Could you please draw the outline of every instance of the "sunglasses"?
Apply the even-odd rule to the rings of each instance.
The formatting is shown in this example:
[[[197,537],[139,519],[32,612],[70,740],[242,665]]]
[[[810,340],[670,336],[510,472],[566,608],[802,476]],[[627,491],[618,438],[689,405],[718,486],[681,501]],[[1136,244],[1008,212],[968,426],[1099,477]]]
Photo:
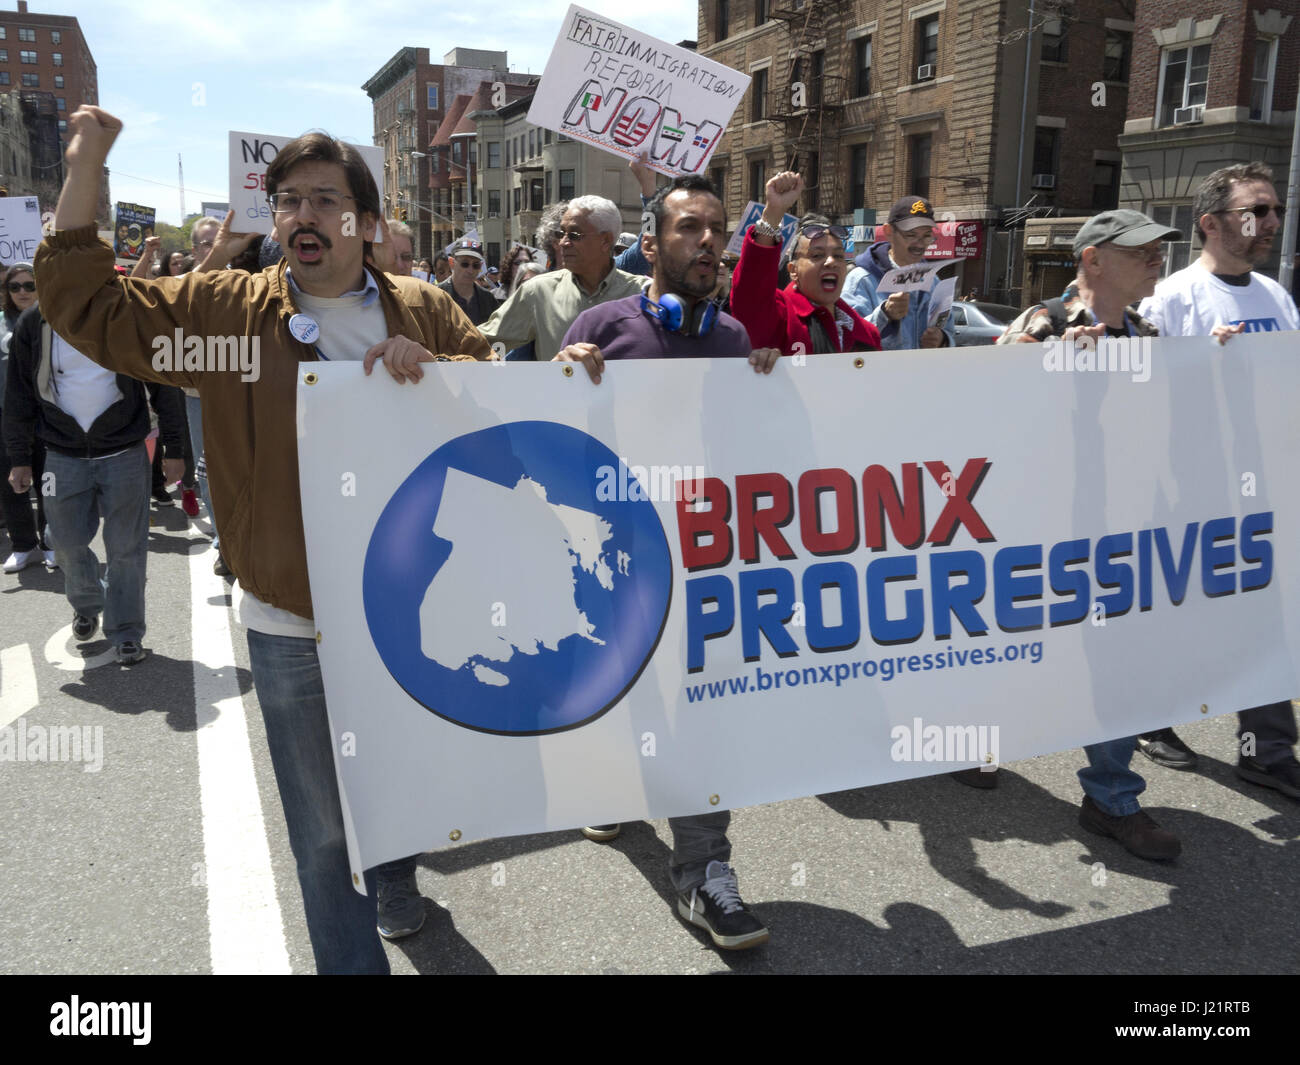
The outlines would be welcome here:
[[[1266,219],[1270,212],[1275,212],[1279,222],[1283,221],[1285,209],[1284,205],[1275,205],[1262,203],[1251,206],[1225,209],[1213,213],[1217,214],[1236,213],[1243,215],[1250,215],[1258,219]]]
[[[8,291],[12,293],[23,291],[30,293],[36,292],[36,285],[34,281],[20,282],[15,281],[8,283]]]
[[[826,226],[815,224],[802,227],[799,232],[801,236],[805,236],[811,241],[815,241],[827,233],[843,242],[849,238],[850,230],[843,226],[836,225]]]

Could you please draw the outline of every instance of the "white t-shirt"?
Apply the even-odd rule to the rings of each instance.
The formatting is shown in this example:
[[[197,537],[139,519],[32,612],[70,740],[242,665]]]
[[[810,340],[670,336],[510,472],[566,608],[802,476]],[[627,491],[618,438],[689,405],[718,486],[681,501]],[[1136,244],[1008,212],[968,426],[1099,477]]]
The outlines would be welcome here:
[[[58,407],[75,420],[84,432],[88,432],[97,418],[123,397],[116,383],[116,374],[96,364],[77,351],[55,333],[51,340],[52,384]]]
[[[1252,272],[1249,286],[1233,286],[1216,277],[1198,261],[1158,283],[1153,294],[1140,304],[1139,313],[1153,322],[1163,336],[1208,336],[1215,325],[1233,325],[1244,321],[1244,332],[1260,332],[1300,330],[1300,315],[1292,298],[1280,284],[1264,275]]]
[[[315,297],[303,292],[294,285],[294,297],[300,309],[319,326],[320,334],[316,344],[319,353],[331,361],[361,361],[370,348],[388,338],[387,326],[376,282],[367,271],[365,288],[334,298]],[[265,634],[315,639],[314,621],[266,603],[244,590],[236,582],[233,604],[239,623],[248,628]]]

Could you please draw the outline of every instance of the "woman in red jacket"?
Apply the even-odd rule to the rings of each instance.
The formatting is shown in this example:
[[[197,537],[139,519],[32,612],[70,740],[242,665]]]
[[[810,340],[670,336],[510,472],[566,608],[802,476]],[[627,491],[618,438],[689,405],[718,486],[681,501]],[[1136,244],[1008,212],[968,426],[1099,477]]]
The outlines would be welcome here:
[[[796,202],[804,189],[801,175],[785,171],[768,180],[766,187],[766,205],[762,217],[746,234],[732,283],[730,312],[744,324],[755,347],[777,347],[786,355],[881,350],[879,331],[839,298],[851,263],[843,250],[848,231],[819,215],[804,215],[788,267],[790,284],[779,290],[778,272],[781,242],[779,228],[785,211]]]

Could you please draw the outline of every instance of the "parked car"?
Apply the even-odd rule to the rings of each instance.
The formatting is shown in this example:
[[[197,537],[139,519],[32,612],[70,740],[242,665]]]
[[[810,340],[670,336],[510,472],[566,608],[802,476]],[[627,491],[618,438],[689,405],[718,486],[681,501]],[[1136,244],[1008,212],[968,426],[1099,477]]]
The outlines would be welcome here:
[[[1019,315],[1021,309],[1006,305],[976,301],[954,301],[950,314],[957,346],[972,346],[992,344],[999,338],[1007,325]]]

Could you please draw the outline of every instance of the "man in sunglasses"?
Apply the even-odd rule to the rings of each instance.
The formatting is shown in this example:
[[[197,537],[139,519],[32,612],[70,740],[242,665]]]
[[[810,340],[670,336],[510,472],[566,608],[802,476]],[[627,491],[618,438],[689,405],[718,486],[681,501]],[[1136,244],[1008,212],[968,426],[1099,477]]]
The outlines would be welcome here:
[[[260,273],[224,270],[149,281],[115,276],[112,251],[96,238],[95,214],[104,162],[123,124],[102,109],[82,106],[71,117],[65,182],[55,215],[55,231],[38,249],[36,267],[52,329],[94,362],[141,379],[198,389],[211,464],[207,472],[224,554],[239,583],[237,613],[248,631],[250,662],[299,879],[318,972],[388,973],[389,965],[375,923],[387,920],[377,908],[376,874],[367,873],[368,897],[353,888],[313,617],[298,473],[298,449],[315,438],[299,435],[296,396],[301,361],[342,360],[361,361],[368,376],[379,361],[398,384],[422,379],[421,362],[489,358],[488,346],[447,294],[411,278],[388,275],[364,263],[381,216],[379,191],[358,149],[320,133],[308,133],[281,148],[265,174],[269,205],[284,259]],[[260,341],[260,366],[252,379],[217,368],[156,367],[149,339],[177,334],[201,337],[250,335]],[[400,927],[384,926],[393,935],[414,932],[426,914],[415,886],[414,859],[405,859],[400,879],[387,879],[402,910]]]
[[[456,243],[451,250],[452,276],[437,286],[449,295],[476,327],[481,325],[499,308],[499,302],[491,293],[477,284],[477,279],[484,263],[481,242],[467,239]]]
[[[941,323],[929,324],[935,292],[940,282],[937,273],[931,276],[929,290],[910,292],[894,292],[882,297],[876,290],[885,274],[896,268],[912,266],[924,260],[925,252],[933,240],[935,221],[932,205],[924,197],[910,196],[898,200],[889,211],[887,224],[880,227],[880,240],[858,255],[845,283],[844,299],[860,314],[879,329],[883,348],[887,350],[910,350],[955,345],[955,339],[948,316]]]
[[[746,327],[755,348],[777,348],[787,355],[842,352],[880,349],[880,333],[841,298],[849,264],[844,248],[849,232],[818,215],[803,215],[788,268],[789,286],[777,289],[781,245],[780,226],[785,213],[799,198],[805,188],[801,174],[782,171],[767,182],[765,207],[762,216],[746,234],[732,283],[731,300],[732,312]]]
[[[1139,310],[1159,327],[1162,336],[1213,336],[1223,343],[1241,332],[1267,332],[1300,329],[1300,317],[1293,299],[1279,283],[1255,270],[1269,259],[1282,230],[1283,209],[1274,189],[1272,170],[1259,161],[1215,170],[1196,189],[1192,212],[1203,246],[1199,260],[1161,281]],[[1242,779],[1278,790],[1294,799],[1300,799],[1300,766],[1294,751],[1297,738],[1296,719],[1288,700],[1240,711],[1238,735],[1244,741],[1236,772]],[[1155,762],[1173,768],[1191,768],[1197,757],[1170,727],[1139,737],[1139,749]],[[1254,753],[1249,753],[1248,735],[1254,741]]]

